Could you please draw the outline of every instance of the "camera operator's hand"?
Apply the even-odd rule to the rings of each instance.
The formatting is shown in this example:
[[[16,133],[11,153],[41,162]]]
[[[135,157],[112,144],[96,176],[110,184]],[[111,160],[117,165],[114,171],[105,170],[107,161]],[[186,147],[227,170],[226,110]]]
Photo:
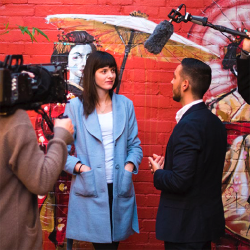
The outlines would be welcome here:
[[[250,32],[246,32],[246,33],[249,37],[249,39],[246,39],[246,37],[243,41],[243,45],[242,49],[248,52],[250,52]]]
[[[35,77],[34,73],[26,71],[22,71],[21,73],[25,73],[29,75],[29,77],[34,78]]]
[[[73,135],[74,131],[74,128],[72,122],[70,118],[65,118],[63,119],[55,119],[54,127],[61,127],[67,130],[68,132],[69,130],[69,133]]]

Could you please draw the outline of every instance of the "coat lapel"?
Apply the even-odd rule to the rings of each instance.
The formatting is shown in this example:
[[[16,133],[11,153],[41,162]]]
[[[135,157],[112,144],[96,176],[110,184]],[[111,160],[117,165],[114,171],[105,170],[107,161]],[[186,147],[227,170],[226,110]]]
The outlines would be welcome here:
[[[126,119],[126,115],[124,103],[123,104],[122,98],[118,98],[118,96],[114,93],[113,92],[112,101],[113,119],[113,129],[114,141],[116,141],[122,133],[125,127]]]
[[[96,110],[95,108],[94,112],[93,112],[89,115],[87,119],[83,115],[83,122],[85,125],[85,126],[89,133],[100,141],[102,142],[102,134],[101,129],[99,123],[99,121]]]
[[[126,121],[126,115],[124,103],[123,104],[122,98],[118,98],[118,96],[114,93],[113,92],[112,101],[113,121],[113,129],[114,141],[117,140],[124,130]],[[89,115],[87,119],[86,119],[84,115],[83,120],[83,124],[84,122],[85,126],[89,133],[100,141],[102,142],[102,134],[101,129],[99,123],[99,121],[96,110],[95,108],[94,112]]]

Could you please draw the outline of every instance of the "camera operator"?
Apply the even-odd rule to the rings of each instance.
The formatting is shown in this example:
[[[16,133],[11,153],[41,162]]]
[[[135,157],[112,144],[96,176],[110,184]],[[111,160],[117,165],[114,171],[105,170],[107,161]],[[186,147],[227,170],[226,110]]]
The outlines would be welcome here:
[[[237,59],[237,67],[238,75],[237,80],[238,86],[238,90],[241,95],[245,101],[249,104],[250,104],[250,32],[246,32],[249,37],[249,39],[244,39],[240,58]]]
[[[52,190],[55,183],[65,164],[67,157],[67,144],[73,143],[73,137],[74,129],[70,119],[56,119],[54,129],[54,138],[49,141],[47,156],[38,147],[36,135],[28,115],[24,110],[18,109],[15,113],[9,116],[0,116],[0,189],[0,250],[21,250],[42,249],[42,232],[38,210],[37,194],[43,195]]]

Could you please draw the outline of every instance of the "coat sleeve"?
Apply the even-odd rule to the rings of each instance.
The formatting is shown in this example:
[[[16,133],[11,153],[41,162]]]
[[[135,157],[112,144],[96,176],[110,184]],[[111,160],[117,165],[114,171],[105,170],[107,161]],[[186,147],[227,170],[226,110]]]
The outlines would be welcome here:
[[[125,162],[131,162],[134,164],[135,168],[133,172],[135,174],[137,174],[139,169],[139,165],[141,162],[143,156],[142,149],[140,145],[141,142],[138,137],[138,129],[137,122],[135,114],[134,107],[132,101],[130,101],[129,104],[129,119],[128,117],[129,131],[127,141],[127,145],[128,155]]]
[[[74,168],[78,161],[79,163],[80,161],[80,159],[74,156],[69,155],[69,154],[71,150],[71,145],[69,145],[68,148],[68,155],[66,163],[64,169],[67,172],[71,174],[75,174],[74,169]],[[73,136],[75,141],[76,137],[76,116],[74,112],[74,107],[72,103],[71,102],[67,104],[66,105],[64,115],[67,115],[72,121],[72,123],[74,127],[74,134]]]
[[[196,169],[197,161],[199,152],[201,149],[201,139],[194,125],[190,123],[185,123],[177,127],[179,128],[174,132],[173,141],[173,166],[171,170],[159,169],[155,171],[154,178],[154,186],[158,189],[166,192],[173,193],[185,193],[192,184]],[[167,164],[167,158],[164,163]]]
[[[237,69],[238,73],[237,78],[238,87],[238,91],[244,100],[249,104],[250,104],[250,56],[247,57],[247,59],[237,59]]]
[[[73,142],[73,139],[70,133],[66,130],[62,128],[54,128],[54,138],[49,141],[47,154],[46,155],[41,151],[37,142],[36,134],[30,121],[28,115],[21,118],[25,121],[10,129],[6,134],[6,146],[10,155],[9,166],[17,177],[31,193],[43,195],[52,190],[55,183],[65,164],[67,157],[67,149],[66,144]]]

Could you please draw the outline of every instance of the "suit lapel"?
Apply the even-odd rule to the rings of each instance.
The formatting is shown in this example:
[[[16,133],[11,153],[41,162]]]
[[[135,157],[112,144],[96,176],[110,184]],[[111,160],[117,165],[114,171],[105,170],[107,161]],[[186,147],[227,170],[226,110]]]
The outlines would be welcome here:
[[[114,141],[118,139],[118,138],[122,133],[125,127],[126,117],[125,107],[123,102],[122,99],[123,98],[118,98],[118,96],[114,93],[113,92],[112,101],[113,119],[113,131]]]
[[[207,109],[207,108],[204,102],[202,102],[194,105],[185,112],[178,124],[175,125],[178,126],[178,125],[182,119],[191,113],[197,110],[203,109]],[[175,132],[176,134],[175,130],[174,130],[171,135],[168,142],[165,155],[165,159],[168,159],[169,159],[167,155],[169,151],[170,156],[172,154],[173,148],[173,140],[172,142],[173,138]],[[168,169],[169,165],[168,166],[169,162],[166,160],[165,161],[164,168],[165,170]]]
[[[186,111],[179,122],[186,116],[191,113],[197,110],[204,109],[204,108],[208,109],[207,108],[204,102],[202,102],[194,105]]]

